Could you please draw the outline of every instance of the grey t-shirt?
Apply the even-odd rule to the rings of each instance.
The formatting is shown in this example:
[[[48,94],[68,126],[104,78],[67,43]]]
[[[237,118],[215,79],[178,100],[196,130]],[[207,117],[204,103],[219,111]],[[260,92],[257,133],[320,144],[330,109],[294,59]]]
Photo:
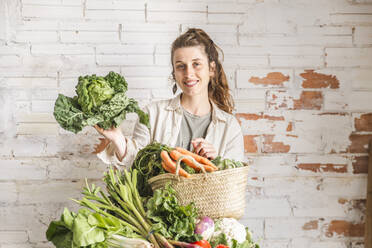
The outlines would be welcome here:
[[[205,115],[201,116],[194,115],[188,112],[183,108],[182,107],[183,113],[183,114],[180,131],[176,144],[176,146],[178,146],[182,147],[191,151],[192,146],[191,141],[192,139],[197,138],[205,138],[207,131],[207,129],[211,121],[211,112]]]

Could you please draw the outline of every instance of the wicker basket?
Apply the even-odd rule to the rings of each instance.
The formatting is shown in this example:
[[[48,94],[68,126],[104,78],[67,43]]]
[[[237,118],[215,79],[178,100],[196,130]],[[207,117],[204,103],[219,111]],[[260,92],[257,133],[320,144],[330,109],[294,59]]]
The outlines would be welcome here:
[[[177,193],[177,198],[182,205],[185,205],[194,202],[199,211],[199,216],[208,216],[212,218],[217,218],[230,217],[238,219],[243,216],[245,207],[245,194],[247,182],[248,165],[243,167],[218,171],[210,173],[206,173],[192,174],[190,178],[186,178],[168,173],[159,175],[149,179],[148,181],[153,190],[164,187],[167,182],[171,182],[171,184]]]

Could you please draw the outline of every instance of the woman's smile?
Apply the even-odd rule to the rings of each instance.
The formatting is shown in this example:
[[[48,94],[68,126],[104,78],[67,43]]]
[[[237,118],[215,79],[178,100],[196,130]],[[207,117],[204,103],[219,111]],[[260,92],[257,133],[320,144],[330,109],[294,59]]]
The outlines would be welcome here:
[[[190,88],[196,85],[199,81],[200,80],[187,80],[183,83],[187,86],[185,87],[190,87]]]

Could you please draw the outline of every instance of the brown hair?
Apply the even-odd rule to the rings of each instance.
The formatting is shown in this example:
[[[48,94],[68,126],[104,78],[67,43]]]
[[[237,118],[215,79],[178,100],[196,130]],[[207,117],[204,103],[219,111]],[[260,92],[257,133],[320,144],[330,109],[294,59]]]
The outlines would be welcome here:
[[[175,79],[174,69],[173,64],[173,58],[175,50],[179,48],[197,46],[199,45],[203,47],[206,54],[208,58],[208,65],[209,67],[211,62],[215,62],[215,76],[211,78],[208,87],[208,91],[209,99],[213,101],[219,108],[226,112],[231,114],[234,108],[234,103],[231,95],[229,91],[229,88],[226,76],[221,63],[218,57],[219,56],[218,51],[221,51],[222,55],[223,52],[202,29],[190,28],[187,32],[181,35],[172,43],[171,52],[171,61],[173,69],[172,72],[173,79]]]

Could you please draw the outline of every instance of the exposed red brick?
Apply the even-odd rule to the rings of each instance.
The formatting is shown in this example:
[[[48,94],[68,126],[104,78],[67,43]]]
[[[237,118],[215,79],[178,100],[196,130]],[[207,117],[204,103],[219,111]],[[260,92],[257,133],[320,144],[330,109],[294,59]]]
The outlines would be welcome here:
[[[307,170],[315,172],[327,172],[346,173],[347,171],[347,165],[345,164],[329,164],[311,163],[304,163],[302,164],[298,164],[297,167],[298,169],[303,170]]]
[[[352,134],[349,137],[349,141],[350,139],[351,143],[349,146],[348,151],[352,153],[367,153],[368,151],[368,146],[369,142],[372,138],[372,134]]]
[[[356,131],[372,131],[372,113],[367,113],[369,114],[363,114],[359,117],[361,118],[355,118],[355,127]]]
[[[273,142],[274,136],[275,135],[263,135],[264,140],[263,143],[263,152],[266,153],[285,153],[289,152],[290,148],[290,145],[287,145],[282,142]]]
[[[269,85],[276,85],[283,86],[283,83],[289,80],[290,77],[288,76],[283,75],[281,72],[271,72],[267,74],[266,77],[261,78],[257,77],[251,77],[248,81],[254,84]]]
[[[287,91],[279,90],[281,91],[269,92],[267,94],[267,105],[269,109],[278,110],[278,109],[301,110],[301,109],[318,110],[322,108],[323,102],[323,94],[319,91],[302,91],[298,98],[294,98],[291,92],[285,92]]]
[[[312,109],[319,110],[321,107],[323,103],[323,97],[321,92],[315,91],[304,91],[303,93],[302,91],[300,98],[298,99],[293,99],[293,107],[295,110],[302,109]]]
[[[302,228],[304,230],[311,230],[318,229],[318,221],[316,220],[312,220],[314,221],[310,221],[304,224]]]
[[[364,235],[364,230],[365,224],[363,223],[353,223],[342,220],[334,220],[332,221],[331,221],[326,231],[326,236],[328,237],[332,237],[335,233],[339,235],[341,235],[345,237],[363,237]]]
[[[347,203],[348,200],[344,198],[339,198],[338,202],[341,204],[343,204]]]
[[[321,116],[324,115],[331,115],[346,116],[347,114],[348,113],[333,112],[325,112],[317,114]]]
[[[238,113],[234,115],[237,117],[235,118],[239,119],[242,118],[246,120],[253,120],[264,119],[276,121],[284,121],[284,117],[282,116],[273,116],[260,114],[246,113]]]
[[[235,115],[239,122],[240,122],[240,119],[251,120],[257,120],[261,118],[262,118],[262,114],[258,115],[259,114],[245,113],[236,113]]]
[[[291,122],[290,121],[287,127],[286,131],[291,132],[293,129],[293,123]]]
[[[332,75],[321,74],[321,73],[314,72],[314,70],[305,70],[305,72],[300,74],[301,77],[305,79],[302,84],[302,87],[307,88],[328,88],[335,89],[339,88],[339,81],[336,76]]]
[[[277,116],[263,115],[262,119],[263,118],[264,119],[276,121],[284,121],[284,117],[282,116]]]
[[[257,153],[258,151],[258,147],[255,138],[259,136],[257,135],[244,135],[244,149],[246,153]]]
[[[298,135],[289,134],[285,135],[288,137],[291,137],[298,138]]]
[[[355,157],[355,161],[352,163],[353,169],[353,173],[356,174],[364,174],[368,173],[368,156],[363,156],[359,157]]]

